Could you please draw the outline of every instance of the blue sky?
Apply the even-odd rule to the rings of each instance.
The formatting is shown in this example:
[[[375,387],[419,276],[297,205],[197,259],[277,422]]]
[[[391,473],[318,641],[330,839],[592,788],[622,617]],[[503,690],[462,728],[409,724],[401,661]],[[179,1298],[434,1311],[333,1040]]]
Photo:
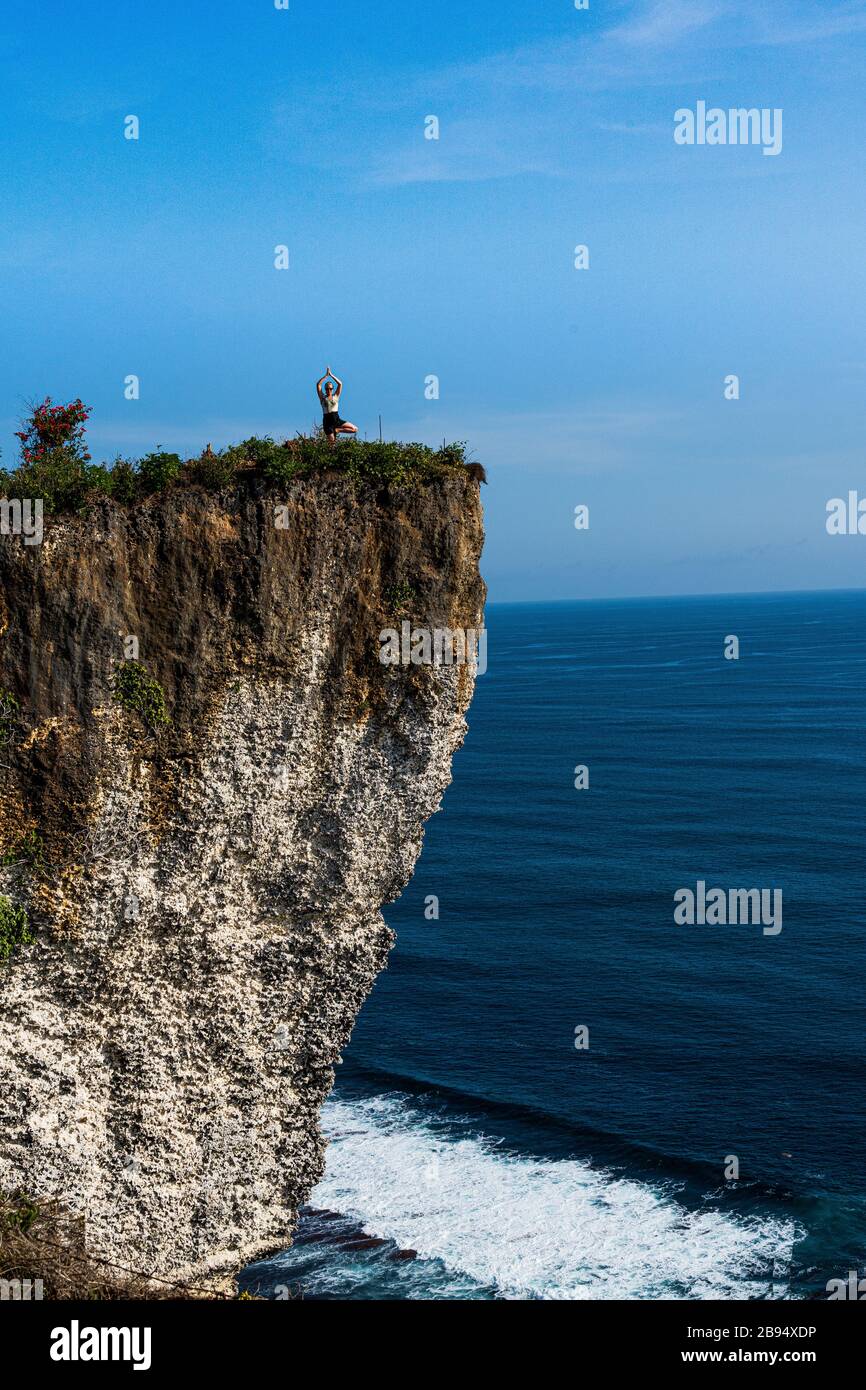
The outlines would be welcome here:
[[[7,467],[17,456],[13,432],[29,398],[80,396],[94,408],[90,436],[95,457],[136,456],[157,445],[184,453],[268,431],[280,437],[311,426],[317,414],[313,383],[328,361],[346,382],[343,413],[365,432],[418,440],[465,439],[488,470],[485,575],[497,600],[862,586],[866,537],[827,537],[825,502],[856,487],[864,494],[866,2],[826,0],[595,0],[582,12],[569,0],[442,0],[426,3],[292,0],[286,12],[267,0],[151,0],[143,6],[30,2],[0,28],[0,324],[0,448]],[[776,158],[753,146],[677,146],[673,112],[703,99],[712,105],[783,109],[783,150]],[[576,504],[590,505],[590,530],[573,529]],[[139,375],[141,399],[124,400],[124,377]],[[724,377],[740,376],[740,400],[724,400]],[[274,270],[274,246],[289,246],[290,270]],[[589,245],[590,269],[574,270],[575,245]],[[140,140],[123,139],[126,115],[140,117]],[[440,118],[440,140],[424,140],[425,116]],[[440,377],[440,399],[425,400],[425,378]]]

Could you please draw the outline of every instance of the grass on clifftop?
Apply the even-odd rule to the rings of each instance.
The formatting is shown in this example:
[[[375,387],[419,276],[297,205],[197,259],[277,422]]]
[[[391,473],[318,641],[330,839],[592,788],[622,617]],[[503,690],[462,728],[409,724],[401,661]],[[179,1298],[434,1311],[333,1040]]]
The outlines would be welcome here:
[[[465,445],[457,442],[437,449],[421,444],[346,439],[331,447],[323,435],[299,436],[279,444],[270,437],[250,439],[217,452],[208,448],[197,458],[182,460],[178,454],[156,451],[137,461],[118,458],[113,465],[91,463],[87,457],[66,444],[46,448],[11,471],[0,470],[0,497],[42,499],[46,514],[80,511],[101,497],[110,497],[122,504],[130,504],[148,496],[174,488],[195,485],[216,491],[232,487],[244,476],[256,475],[275,486],[285,486],[294,480],[327,473],[344,474],[357,482],[414,487],[438,477],[463,473],[484,481],[484,472],[479,464],[467,463]]]

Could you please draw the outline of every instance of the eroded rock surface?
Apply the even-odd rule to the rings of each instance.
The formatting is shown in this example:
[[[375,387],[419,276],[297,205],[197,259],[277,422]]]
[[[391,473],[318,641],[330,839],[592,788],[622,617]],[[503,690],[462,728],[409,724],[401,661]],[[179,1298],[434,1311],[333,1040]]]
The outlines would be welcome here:
[[[378,632],[406,617],[423,626],[479,628],[485,594],[477,569],[483,534],[477,482],[458,474],[412,490],[357,487],[341,476],[296,482],[277,497],[252,480],[228,496],[180,488],[129,509],[103,502],[85,516],[51,522],[41,548],[0,537],[0,686],[18,699],[21,716],[0,760],[0,892],[27,909],[36,939],[0,966],[0,1188],[56,1196],[86,1216],[90,1250],[138,1269],[179,1277],[229,1269],[289,1241],[297,1213],[322,1171],[324,1148],[317,1117],[341,1050],[392,941],[379,909],[406,886],[419,852],[424,821],[440,804],[472,691],[472,667],[384,667],[378,660]],[[162,687],[171,723],[155,731],[116,702],[111,689],[130,637],[137,637],[139,660]]]

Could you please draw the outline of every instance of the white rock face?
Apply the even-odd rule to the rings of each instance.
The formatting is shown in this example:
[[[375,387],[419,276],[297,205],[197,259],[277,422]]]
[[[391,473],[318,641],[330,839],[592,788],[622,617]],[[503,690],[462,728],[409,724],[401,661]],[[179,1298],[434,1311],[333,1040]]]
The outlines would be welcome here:
[[[461,480],[432,488],[423,498],[358,496],[341,480],[323,502],[308,483],[293,485],[299,524],[288,552],[265,526],[272,498],[174,499],[137,527],[134,516],[109,508],[99,543],[82,535],[76,522],[54,533],[48,579],[21,551],[0,556],[8,574],[6,643],[25,640],[20,605],[29,583],[44,635],[54,620],[52,658],[9,660],[0,675],[17,683],[22,712],[0,808],[5,845],[31,827],[46,839],[46,868],[19,863],[0,871],[0,892],[28,907],[37,938],[0,968],[0,1189],[57,1197],[85,1218],[90,1251],[138,1270],[178,1279],[225,1271],[289,1242],[300,1205],[322,1174],[324,1149],[317,1113],[333,1082],[333,1068],[392,941],[379,909],[406,886],[420,849],[424,822],[440,803],[472,691],[472,667],[375,669],[387,579],[408,572],[417,579],[418,620],[479,623],[483,592],[476,570],[481,537],[477,485]],[[125,632],[141,633],[141,660],[164,684],[173,725],[166,735],[152,735],[110,697],[113,642]],[[199,591],[182,594],[177,629],[163,612],[177,572],[159,554],[190,533],[190,507],[210,535],[234,528],[231,558],[197,558]],[[75,649],[51,615],[57,593],[93,609],[86,653]],[[239,562],[249,560],[241,596],[231,591]],[[88,778],[63,777],[74,755]],[[97,580],[79,559],[90,544]],[[363,629],[347,638],[346,618]],[[282,626],[288,657],[278,660]],[[431,540],[418,543],[427,516]]]

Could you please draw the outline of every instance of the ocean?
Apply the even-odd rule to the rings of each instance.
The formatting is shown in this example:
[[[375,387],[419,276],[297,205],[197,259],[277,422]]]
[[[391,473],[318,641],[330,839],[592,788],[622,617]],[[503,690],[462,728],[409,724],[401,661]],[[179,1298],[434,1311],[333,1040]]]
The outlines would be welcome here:
[[[292,1250],[247,1268],[241,1283],[268,1296],[322,1299],[825,1299],[827,1280],[866,1270],[866,877],[866,590],[490,606],[488,663],[468,715],[469,731],[440,812],[431,819],[414,880],[386,913],[398,943],[359,1019],[322,1119],[330,1142],[326,1174],[311,1199]],[[673,920],[676,891],[719,888],[782,890],[782,930],[768,933],[760,922],[681,925]],[[723,655],[730,636],[739,638],[738,660]]]

